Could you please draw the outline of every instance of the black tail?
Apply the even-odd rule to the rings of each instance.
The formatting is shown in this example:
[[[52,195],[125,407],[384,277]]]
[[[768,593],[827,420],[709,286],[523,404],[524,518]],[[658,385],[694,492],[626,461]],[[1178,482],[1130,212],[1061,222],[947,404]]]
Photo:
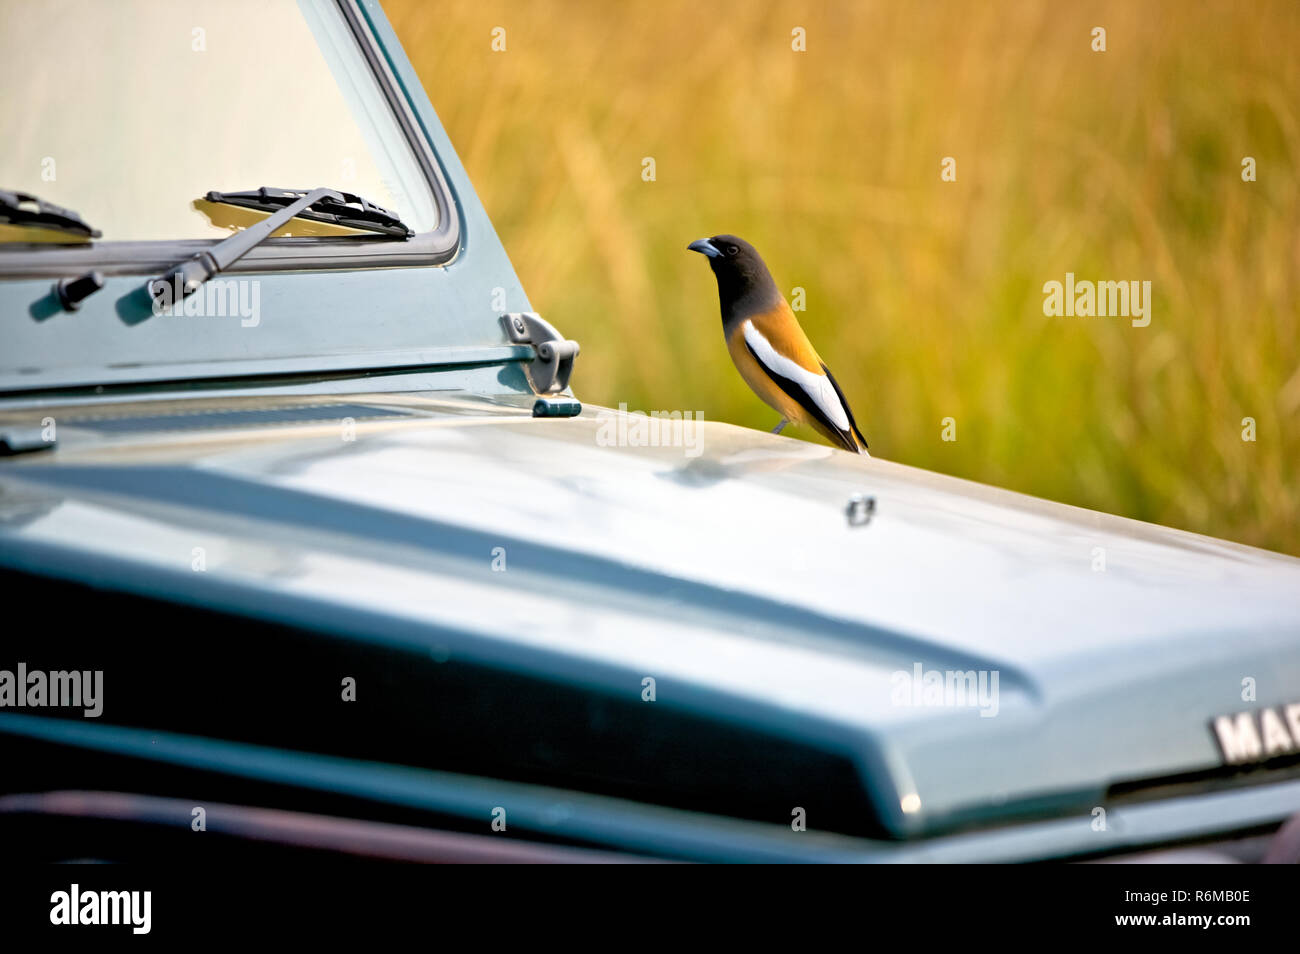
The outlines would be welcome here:
[[[833,375],[823,362],[822,368],[833,387],[847,416],[849,424],[849,432],[840,432],[844,441],[846,449],[859,453],[868,449],[867,441],[860,432],[849,404]]]

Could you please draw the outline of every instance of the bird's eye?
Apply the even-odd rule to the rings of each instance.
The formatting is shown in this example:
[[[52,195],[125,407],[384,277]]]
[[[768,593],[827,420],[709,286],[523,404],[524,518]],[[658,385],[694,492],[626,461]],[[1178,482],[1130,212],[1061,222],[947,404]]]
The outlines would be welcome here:
[[[733,256],[737,254],[739,250],[737,246],[732,245],[728,247],[728,254]]]

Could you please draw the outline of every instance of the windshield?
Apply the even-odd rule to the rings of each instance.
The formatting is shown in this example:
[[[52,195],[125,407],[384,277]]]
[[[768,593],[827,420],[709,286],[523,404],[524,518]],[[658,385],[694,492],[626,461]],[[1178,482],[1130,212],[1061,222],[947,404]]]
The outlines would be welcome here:
[[[354,192],[393,212],[418,233],[438,226],[437,206],[428,183],[340,10],[332,0],[52,0],[0,0],[0,97],[0,188],[31,193],[75,212],[102,232],[102,242],[218,238],[266,217],[264,213],[205,202],[207,191],[238,191],[264,186],[307,189],[323,186]],[[295,223],[276,234],[340,234],[327,227]],[[32,242],[28,229],[0,226],[0,242]]]

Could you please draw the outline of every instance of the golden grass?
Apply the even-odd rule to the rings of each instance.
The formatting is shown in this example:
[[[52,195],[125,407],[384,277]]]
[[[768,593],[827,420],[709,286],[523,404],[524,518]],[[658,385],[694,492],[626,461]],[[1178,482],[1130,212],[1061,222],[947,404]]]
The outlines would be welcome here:
[[[735,231],[760,248],[784,291],[807,289],[806,329],[850,398],[873,454],[1078,505],[1300,554],[1300,307],[1296,301],[1300,256],[1300,5],[1290,2],[941,3],[632,3],[386,0],[388,11],[537,309],[583,345],[574,390],[587,402],[703,411],[706,417],[769,430],[777,419],[738,379],[724,349],[711,273],[684,245],[698,236]],[[1149,328],[1133,328],[1125,318],[1044,318],[1042,284],[1071,272],[1092,280],[1151,280],[1155,307]],[[957,158],[957,182],[940,182],[940,159]],[[1258,182],[1241,181],[1241,158],[1256,157]],[[807,29],[807,53],[791,51],[792,27]],[[1091,51],[1090,30],[1107,28],[1107,52]],[[941,441],[941,418],[957,419],[957,441]],[[506,28],[507,52],[490,50],[491,30]],[[1258,441],[1242,441],[1242,418],[1257,420]],[[657,181],[641,181],[644,156],[655,157]]]

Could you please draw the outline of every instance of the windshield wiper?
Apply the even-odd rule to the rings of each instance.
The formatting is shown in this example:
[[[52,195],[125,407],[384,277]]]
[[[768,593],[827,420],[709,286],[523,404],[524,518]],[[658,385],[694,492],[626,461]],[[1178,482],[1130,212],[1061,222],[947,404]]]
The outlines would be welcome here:
[[[25,192],[0,190],[0,224],[7,224],[21,227],[40,228],[69,233],[88,238],[99,238],[102,233],[90,226],[74,211],[51,204],[34,195]]]
[[[357,229],[382,233],[401,238],[409,238],[415,233],[402,222],[397,215],[355,194],[336,191],[298,213],[294,217]],[[306,190],[282,189],[263,187],[256,190],[223,193],[215,191],[208,192],[205,197],[207,201],[263,211],[275,212],[298,201],[307,194]]]
[[[207,192],[206,201],[274,212],[268,218],[234,234],[176,266],[163,275],[148,282],[146,288],[151,298],[167,306],[199,290],[202,284],[229,267],[293,218],[303,218],[407,239],[416,234],[394,214],[353,194],[325,188],[308,191],[263,187],[256,190],[229,193]]]

